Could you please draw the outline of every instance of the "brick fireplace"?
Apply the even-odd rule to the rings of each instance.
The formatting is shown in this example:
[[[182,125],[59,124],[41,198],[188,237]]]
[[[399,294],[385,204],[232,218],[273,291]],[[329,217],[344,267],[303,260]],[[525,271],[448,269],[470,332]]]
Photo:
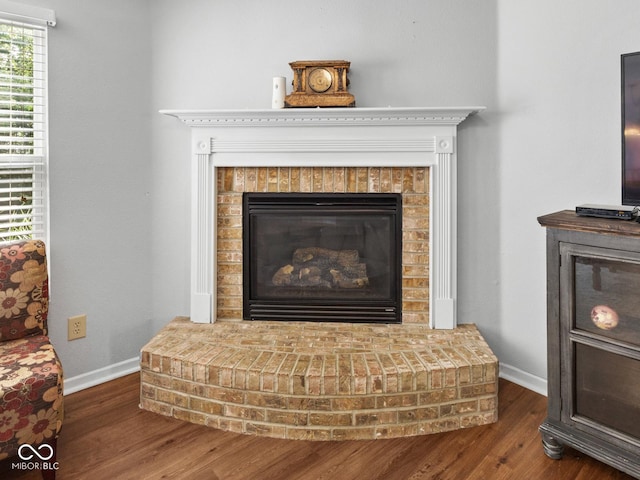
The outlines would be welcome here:
[[[348,109],[295,109],[260,111],[164,111],[192,127],[192,270],[190,319],[178,317],[143,348],[141,406],[151,411],[231,431],[291,439],[340,440],[424,434],[490,423],[497,420],[497,360],[474,325],[456,325],[456,125],[482,108],[422,109]],[[299,193],[400,194],[402,198],[401,323],[389,325],[260,321],[243,321],[242,201],[246,192]]]

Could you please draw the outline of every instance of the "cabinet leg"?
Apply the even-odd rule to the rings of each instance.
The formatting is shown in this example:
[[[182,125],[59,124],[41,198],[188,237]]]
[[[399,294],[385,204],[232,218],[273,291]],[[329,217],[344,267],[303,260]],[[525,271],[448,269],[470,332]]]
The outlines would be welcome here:
[[[546,455],[552,459],[557,460],[563,458],[564,449],[564,445],[557,441],[553,436],[543,433],[541,434],[542,440],[543,448]]]

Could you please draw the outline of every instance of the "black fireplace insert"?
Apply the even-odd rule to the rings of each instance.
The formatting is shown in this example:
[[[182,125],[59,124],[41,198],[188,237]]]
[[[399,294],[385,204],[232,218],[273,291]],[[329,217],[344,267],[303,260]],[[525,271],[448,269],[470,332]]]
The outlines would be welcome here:
[[[401,194],[245,193],[243,197],[243,318],[249,320],[360,322],[377,323],[401,323],[402,199]]]

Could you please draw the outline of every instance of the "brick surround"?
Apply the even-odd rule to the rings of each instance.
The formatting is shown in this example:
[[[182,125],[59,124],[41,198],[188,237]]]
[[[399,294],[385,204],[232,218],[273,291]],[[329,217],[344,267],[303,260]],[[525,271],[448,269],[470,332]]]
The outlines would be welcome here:
[[[160,414],[229,431],[288,439],[327,440],[376,439],[428,434],[487,424],[497,421],[498,361],[474,325],[462,325],[453,330],[435,330],[423,325],[378,325],[295,322],[218,322],[214,324],[195,324],[184,318],[176,318],[143,348],[141,363],[141,407]]]
[[[429,324],[429,171],[428,167],[394,168],[389,167],[311,168],[284,168],[231,167],[218,169],[217,224],[217,320],[242,320],[242,192],[360,193],[401,193],[403,202],[402,305],[402,323]]]

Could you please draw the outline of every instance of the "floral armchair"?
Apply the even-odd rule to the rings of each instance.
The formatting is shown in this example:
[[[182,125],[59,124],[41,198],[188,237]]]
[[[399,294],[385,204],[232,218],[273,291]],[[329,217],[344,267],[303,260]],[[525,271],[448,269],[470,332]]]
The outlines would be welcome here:
[[[20,446],[27,443],[35,448],[22,448],[19,462],[29,457],[31,464],[42,466],[43,477],[52,479],[55,475],[55,459],[56,441],[62,425],[63,415],[63,371],[59,360],[47,336],[48,292],[48,278],[47,263],[44,243],[36,240],[27,240],[0,247],[0,460],[18,455]],[[42,465],[45,459],[48,465]]]

